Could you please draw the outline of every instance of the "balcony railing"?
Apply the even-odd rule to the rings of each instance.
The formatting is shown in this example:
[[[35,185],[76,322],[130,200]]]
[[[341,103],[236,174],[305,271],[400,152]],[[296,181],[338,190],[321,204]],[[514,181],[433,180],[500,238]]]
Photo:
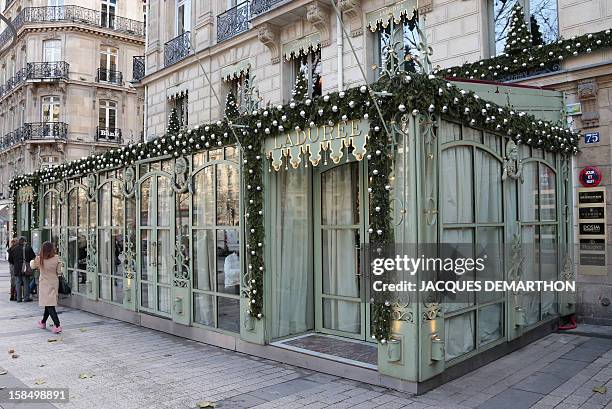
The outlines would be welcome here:
[[[22,142],[30,140],[41,141],[47,140],[52,141],[64,141],[67,139],[68,125],[62,122],[40,122],[36,123],[27,123],[14,131],[7,133],[0,143],[0,149],[4,150]]]
[[[122,139],[122,134],[121,129],[115,128],[101,127],[97,127],[96,134],[96,141],[110,142],[121,143]]]
[[[15,18],[12,22],[16,30],[20,30],[24,25],[34,23],[61,22],[67,22],[87,25],[96,27],[105,28],[118,32],[133,35],[144,38],[145,34],[144,24],[143,22],[117,16],[91,9],[75,6],[49,6],[47,7],[28,7],[23,9]],[[0,35],[0,48],[8,42],[12,40],[12,33],[7,27]]]
[[[143,56],[134,56],[133,59],[133,71],[132,80],[135,81],[140,81],[145,75],[145,57]]]
[[[118,85],[122,85],[123,81],[122,72],[118,71],[110,70],[103,68],[98,68],[96,78],[96,82],[101,82],[113,84]]]
[[[8,7],[12,5],[12,2],[13,4],[15,0],[6,0],[5,3],[4,9],[8,9]]]
[[[190,32],[186,32],[165,43],[164,50],[164,62],[166,67],[171,65],[187,57],[190,53]]]
[[[251,8],[250,6],[251,16],[254,17],[263,14],[274,8],[282,3],[286,3],[290,0],[251,0]]]
[[[250,3],[247,1],[231,8],[217,16],[217,42],[221,42],[229,39],[249,29],[250,15]]]
[[[68,79],[69,73],[69,64],[62,61],[60,62],[39,62],[29,63],[6,82],[6,84],[0,86],[0,98],[1,98],[8,94],[28,80],[49,80]]]

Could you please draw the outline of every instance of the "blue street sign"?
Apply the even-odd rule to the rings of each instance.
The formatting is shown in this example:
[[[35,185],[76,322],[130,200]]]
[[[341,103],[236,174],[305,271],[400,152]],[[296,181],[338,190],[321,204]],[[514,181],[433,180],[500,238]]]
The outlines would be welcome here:
[[[594,132],[592,133],[585,133],[585,144],[599,143],[600,141],[600,136],[599,132]]]

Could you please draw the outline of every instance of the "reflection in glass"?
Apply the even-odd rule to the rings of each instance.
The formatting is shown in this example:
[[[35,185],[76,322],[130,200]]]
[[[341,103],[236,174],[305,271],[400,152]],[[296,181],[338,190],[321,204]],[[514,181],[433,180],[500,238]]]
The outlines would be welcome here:
[[[149,178],[141,183],[140,190],[140,200],[141,206],[140,205],[141,220],[141,226],[152,226],[153,222],[152,218],[153,216],[151,211],[153,204],[150,199],[151,187],[151,179]]]
[[[240,289],[240,281],[241,277],[240,260],[239,252],[240,248],[239,241],[239,234],[238,230],[217,230],[217,292],[227,293],[239,295]]]
[[[194,288],[205,290],[214,290],[214,286],[212,273],[214,270],[214,230],[193,230],[193,263],[194,275],[193,273]]]
[[[217,297],[218,319],[218,327],[225,330],[233,332],[240,332],[240,300],[231,298]]]
[[[193,297],[193,312],[194,314],[193,318],[194,322],[204,325],[213,327],[215,326],[214,313],[214,296],[211,295],[194,292]]]
[[[217,172],[216,176],[217,182],[216,200],[217,206],[217,225],[222,226],[237,226],[239,219],[239,187],[238,172],[234,166],[223,164],[216,165]]]
[[[361,312],[360,303],[356,302],[339,300],[326,298],[323,298],[323,327],[328,329],[359,334],[361,331]]]
[[[194,187],[195,191],[193,195],[193,222],[195,226],[210,226],[214,225],[215,215],[214,211],[215,203],[214,190],[215,192],[214,177],[214,166],[210,166],[198,172],[194,178]]]
[[[171,240],[170,230],[165,229],[158,229],[157,234],[158,238],[155,251],[157,258],[157,282],[163,284],[171,284],[172,266],[173,261],[171,256],[174,252],[174,246]]]

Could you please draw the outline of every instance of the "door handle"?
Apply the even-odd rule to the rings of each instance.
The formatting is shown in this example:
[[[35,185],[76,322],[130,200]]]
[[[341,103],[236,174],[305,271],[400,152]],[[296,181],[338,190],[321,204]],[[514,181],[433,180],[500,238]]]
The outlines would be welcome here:
[[[356,271],[355,276],[357,277],[361,277],[362,275],[360,269],[360,262],[359,264],[360,258],[360,252],[361,248],[359,244],[356,244],[355,247],[355,265]]]
[[[152,247],[152,261],[151,265],[154,267],[158,266],[157,265],[157,242],[153,242],[151,243]]]

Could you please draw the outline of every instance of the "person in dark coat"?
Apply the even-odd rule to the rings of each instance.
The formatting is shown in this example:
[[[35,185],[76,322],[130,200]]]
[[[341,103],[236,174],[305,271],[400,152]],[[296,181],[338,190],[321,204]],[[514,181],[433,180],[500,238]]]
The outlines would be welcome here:
[[[17,302],[28,302],[32,301],[30,294],[29,284],[32,277],[31,269],[29,264],[31,260],[34,260],[36,256],[31,246],[27,244],[26,239],[22,236],[19,240],[18,245],[10,249],[9,254],[9,263],[13,265],[15,277],[15,281]]]

